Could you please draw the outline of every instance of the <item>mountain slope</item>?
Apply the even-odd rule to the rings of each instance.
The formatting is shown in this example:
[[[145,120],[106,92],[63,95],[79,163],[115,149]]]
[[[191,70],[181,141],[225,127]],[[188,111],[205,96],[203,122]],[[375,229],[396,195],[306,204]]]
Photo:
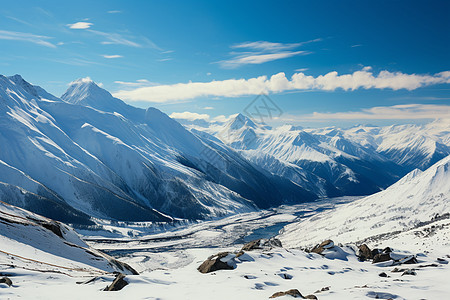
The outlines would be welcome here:
[[[285,227],[280,237],[284,245],[292,247],[307,246],[315,244],[328,238],[332,238],[336,242],[346,243],[359,241],[368,237],[402,231],[413,228],[438,216],[444,216],[450,214],[450,155],[423,172],[417,169],[411,172],[386,190],[345,205],[341,206],[334,210],[321,213],[300,222],[291,224]]]
[[[19,208],[0,202],[0,242],[1,246],[0,257],[0,261],[4,264],[21,268],[65,272],[85,272],[97,274],[103,274],[107,272],[121,272],[127,274],[135,274],[136,272],[130,267],[90,247],[80,239],[73,229],[61,223],[40,216]]]

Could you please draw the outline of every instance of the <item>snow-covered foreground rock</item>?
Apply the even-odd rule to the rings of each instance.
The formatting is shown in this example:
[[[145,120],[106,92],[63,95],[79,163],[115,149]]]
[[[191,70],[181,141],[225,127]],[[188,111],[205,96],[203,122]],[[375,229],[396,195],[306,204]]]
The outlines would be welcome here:
[[[112,272],[122,272],[128,274],[136,273],[133,269],[109,256],[90,247],[83,241],[73,229],[61,223],[40,216],[2,202],[0,202],[0,262],[2,271],[10,266],[22,269],[37,270],[50,273],[55,271],[70,275],[106,274]]]
[[[366,240],[373,240],[388,239],[401,233],[418,227],[425,226],[434,221],[444,220],[444,231],[450,231],[450,155],[435,164],[425,171],[415,170],[410,173],[386,190],[348,204],[343,205],[335,210],[320,213],[300,222],[291,224],[285,227],[280,237],[285,246],[292,247],[310,246],[329,238],[341,243],[354,243]]]

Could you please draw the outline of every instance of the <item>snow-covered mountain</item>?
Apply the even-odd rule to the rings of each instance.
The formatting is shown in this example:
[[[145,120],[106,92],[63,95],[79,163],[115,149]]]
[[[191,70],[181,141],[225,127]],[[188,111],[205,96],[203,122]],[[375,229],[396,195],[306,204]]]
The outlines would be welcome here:
[[[357,242],[370,237],[399,233],[442,217],[449,218],[450,210],[450,155],[429,167],[426,171],[415,169],[387,189],[378,193],[339,207],[337,209],[317,214],[309,218],[285,227],[280,237],[284,245],[291,247],[310,246],[329,238],[337,242],[346,243]]]
[[[15,75],[11,77],[0,76],[0,186],[1,200],[21,206],[65,222],[90,224],[89,217],[139,221],[169,221],[175,218],[202,219],[277,205],[287,201],[300,202],[314,199],[315,195],[285,178],[277,176],[259,168],[219,141],[198,136],[190,132],[177,122],[155,108],[143,109],[134,108],[113,97],[90,80],[84,79],[73,82],[61,100]]]
[[[251,161],[267,171],[288,179],[319,196],[366,195],[385,189],[414,168],[425,169],[434,163],[450,154],[450,120],[438,120],[424,126],[412,125],[395,125],[386,127],[366,126],[359,125],[348,129],[341,129],[336,127],[316,128],[312,129],[289,125],[273,128],[264,124],[259,124],[239,113],[222,124],[216,121],[206,125],[181,120],[193,133],[206,132],[213,135]]]

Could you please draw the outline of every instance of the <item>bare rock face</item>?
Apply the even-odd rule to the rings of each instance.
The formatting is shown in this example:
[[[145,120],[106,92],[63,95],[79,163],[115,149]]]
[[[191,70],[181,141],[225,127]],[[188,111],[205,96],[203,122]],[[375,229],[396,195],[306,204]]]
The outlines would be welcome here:
[[[318,254],[322,254],[322,252],[326,249],[328,249],[334,247],[334,242],[331,240],[327,240],[317,245],[309,252],[317,253]]]
[[[5,277],[0,278],[0,284],[3,283],[7,285],[8,285],[8,287],[12,286],[12,282],[9,278],[5,276]]]
[[[129,283],[123,278],[127,277],[122,273],[119,273],[111,284],[104,289],[104,291],[118,291],[124,288]]]
[[[208,273],[213,272],[219,270],[231,270],[235,268],[234,258],[237,256],[229,252],[222,252],[211,256],[201,264],[197,269],[199,272],[204,273]]]

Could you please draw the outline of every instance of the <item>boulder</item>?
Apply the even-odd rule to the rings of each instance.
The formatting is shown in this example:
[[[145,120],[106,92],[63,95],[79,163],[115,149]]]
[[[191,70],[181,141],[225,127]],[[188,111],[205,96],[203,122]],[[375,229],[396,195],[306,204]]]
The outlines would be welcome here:
[[[103,290],[106,291],[118,291],[124,288],[129,283],[123,278],[127,277],[122,273],[118,273],[116,276],[116,277],[112,283]]]
[[[258,240],[254,240],[247,243],[242,247],[241,251],[251,251],[257,249],[262,249],[262,239],[256,239]]]
[[[408,275],[412,275],[414,276],[418,274],[413,270],[411,269],[408,269],[404,271],[401,276]]]
[[[290,289],[290,290],[283,292],[277,292],[275,293],[271,296],[268,298],[275,298],[284,296],[288,295],[291,296],[295,298],[304,298],[302,294],[296,289]]]
[[[384,272],[383,272],[378,275],[381,277],[388,277],[388,275]]]
[[[220,270],[231,270],[235,268],[236,266],[234,261],[235,255],[229,252],[222,252],[211,256],[200,265],[197,269],[199,272],[204,273],[208,273]]]
[[[282,244],[280,240],[275,238],[270,238],[272,239],[260,239],[254,240],[245,244],[242,248],[241,251],[251,251],[257,249],[262,249],[278,247],[282,247]]]
[[[334,242],[331,240],[327,240],[317,245],[309,252],[317,253],[318,254],[322,254],[322,253],[325,249],[329,249],[333,247],[334,247]]]
[[[400,264],[417,264],[418,262],[417,258],[413,255],[409,255],[411,256],[407,256],[398,260],[397,263]]]
[[[7,285],[8,285],[8,287],[12,286],[12,282],[9,278],[5,276],[5,277],[0,278],[0,284],[3,283]]]
[[[374,256],[372,263],[376,263],[383,262],[387,261],[392,260],[390,253],[379,253]]]
[[[370,249],[366,244],[363,244],[359,246],[358,257],[361,260],[359,261],[364,261],[369,259],[373,259],[373,255],[371,250]]]

